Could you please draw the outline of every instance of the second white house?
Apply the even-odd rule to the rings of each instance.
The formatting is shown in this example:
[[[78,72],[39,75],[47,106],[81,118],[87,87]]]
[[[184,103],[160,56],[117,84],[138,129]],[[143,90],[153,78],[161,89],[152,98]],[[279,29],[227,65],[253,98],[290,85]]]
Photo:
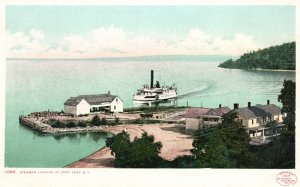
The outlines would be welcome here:
[[[67,113],[76,115],[87,114],[94,112],[104,111],[117,112],[123,112],[123,102],[118,96],[114,95],[111,95],[108,91],[108,94],[87,95],[80,95],[76,97],[70,97],[64,104],[64,112]]]

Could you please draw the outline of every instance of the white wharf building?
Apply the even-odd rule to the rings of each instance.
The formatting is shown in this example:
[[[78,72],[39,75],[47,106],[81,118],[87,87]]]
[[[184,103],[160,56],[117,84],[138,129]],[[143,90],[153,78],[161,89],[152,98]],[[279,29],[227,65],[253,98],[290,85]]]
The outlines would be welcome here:
[[[64,104],[64,112],[67,113],[75,115],[88,114],[94,112],[106,111],[113,112],[123,112],[123,102],[118,96],[112,95],[109,92],[108,94],[88,95],[80,95],[76,97],[70,97]]]

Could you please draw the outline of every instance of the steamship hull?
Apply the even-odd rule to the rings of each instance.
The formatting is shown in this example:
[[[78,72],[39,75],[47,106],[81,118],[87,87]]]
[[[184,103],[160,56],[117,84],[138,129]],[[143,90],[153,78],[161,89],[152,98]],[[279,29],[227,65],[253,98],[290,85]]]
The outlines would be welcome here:
[[[169,90],[167,91],[165,92],[167,93],[155,94],[146,94],[134,95],[134,96],[133,100],[136,101],[149,102],[153,101],[151,102],[157,102],[171,99],[175,99],[177,96],[176,90]]]

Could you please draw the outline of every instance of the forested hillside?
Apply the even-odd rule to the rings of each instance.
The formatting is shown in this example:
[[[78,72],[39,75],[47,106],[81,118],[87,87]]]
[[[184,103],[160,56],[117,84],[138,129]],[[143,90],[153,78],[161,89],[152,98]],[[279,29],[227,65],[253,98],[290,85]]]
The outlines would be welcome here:
[[[296,64],[296,57],[295,53],[296,53],[295,49],[296,45],[294,41],[289,43],[285,43],[281,45],[277,46],[273,46],[268,48],[262,49],[248,53],[243,54],[240,58],[234,61],[235,60],[230,59],[220,64],[219,67],[225,68],[238,69],[268,69],[295,70]]]

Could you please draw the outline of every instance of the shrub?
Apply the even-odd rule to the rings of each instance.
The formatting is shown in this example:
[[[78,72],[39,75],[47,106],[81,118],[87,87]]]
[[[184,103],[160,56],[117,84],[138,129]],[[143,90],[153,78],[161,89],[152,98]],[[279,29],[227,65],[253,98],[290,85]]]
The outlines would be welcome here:
[[[151,124],[160,123],[161,121],[160,120],[150,119],[136,119],[132,121],[129,121],[130,123],[135,124]]]
[[[81,127],[87,127],[87,123],[83,122],[84,121],[79,121],[78,126]]]
[[[57,121],[52,124],[51,126],[54,128],[61,128],[62,124],[58,119]]]
[[[153,116],[153,114],[151,113],[142,113],[139,115],[143,118],[152,118]]]
[[[120,123],[120,119],[117,117],[116,117],[114,122],[116,123],[114,124],[119,124]]]
[[[67,128],[71,128],[76,127],[76,124],[73,122],[68,122],[66,125]]]
[[[93,117],[91,123],[92,125],[96,126],[100,126],[101,125],[101,121],[98,115],[97,115]]]
[[[107,125],[108,123],[106,119],[107,118],[102,118],[100,124],[101,125]]]

